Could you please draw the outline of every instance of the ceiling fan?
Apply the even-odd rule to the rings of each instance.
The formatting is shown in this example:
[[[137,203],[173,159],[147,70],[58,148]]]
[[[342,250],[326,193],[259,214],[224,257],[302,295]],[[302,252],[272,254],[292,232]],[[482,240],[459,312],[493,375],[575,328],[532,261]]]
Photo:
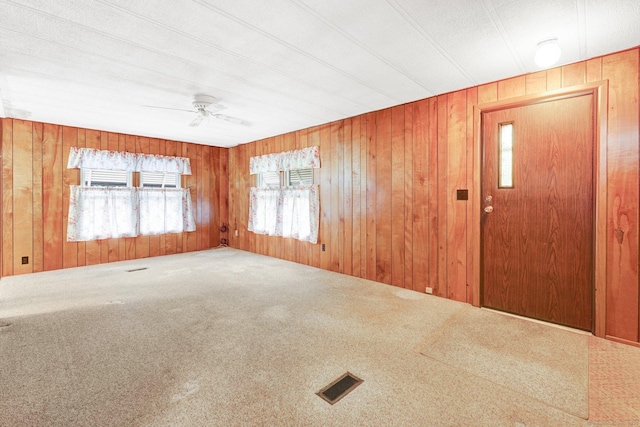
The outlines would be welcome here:
[[[213,96],[198,94],[194,96],[192,103],[192,109],[179,109],[166,107],[148,106],[152,108],[156,108],[196,113],[197,115],[189,124],[190,127],[197,127],[206,119],[213,118],[244,126],[251,126],[251,122],[239,118],[217,113],[227,108],[221,104],[220,104],[218,99]]]

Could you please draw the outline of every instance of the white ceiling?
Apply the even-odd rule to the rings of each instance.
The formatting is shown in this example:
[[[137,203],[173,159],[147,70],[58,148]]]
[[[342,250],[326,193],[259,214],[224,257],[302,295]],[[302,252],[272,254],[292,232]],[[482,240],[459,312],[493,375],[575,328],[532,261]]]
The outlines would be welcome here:
[[[143,0],[0,0],[0,116],[227,147],[537,70],[533,58],[537,42],[556,36],[562,49],[561,65],[640,45],[640,1],[634,0]],[[212,118],[196,128],[187,126],[197,113],[149,106],[189,110],[194,94],[215,95],[226,108],[222,113],[251,122],[250,128]]]

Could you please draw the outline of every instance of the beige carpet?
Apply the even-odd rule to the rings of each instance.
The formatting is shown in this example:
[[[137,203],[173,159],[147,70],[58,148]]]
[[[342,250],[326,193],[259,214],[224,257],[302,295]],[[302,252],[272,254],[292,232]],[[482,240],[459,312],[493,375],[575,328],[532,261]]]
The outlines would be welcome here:
[[[422,354],[474,375],[523,395],[582,418],[588,419],[588,355],[589,335],[568,331],[486,310],[480,310],[469,307],[453,316],[442,329],[437,331],[425,341]]]
[[[460,303],[237,250],[220,249],[5,278],[0,283],[0,372],[0,426],[346,426],[560,426],[587,425],[586,421],[548,404],[542,399],[452,366],[445,342],[435,341],[440,350],[438,358],[423,356],[417,350],[426,338],[449,333],[454,315],[461,321],[487,315],[480,310]],[[365,381],[358,388],[332,406],[314,394],[347,370]],[[521,336],[521,344],[540,349],[544,328],[533,325],[529,336]],[[475,352],[482,348],[475,343],[477,323],[472,321],[468,335],[457,332]],[[483,360],[486,369],[500,370],[498,348],[483,353],[495,360]],[[554,371],[542,369],[535,383],[546,384],[555,380]],[[568,341],[574,334],[560,331]],[[495,347],[495,338],[484,344]]]

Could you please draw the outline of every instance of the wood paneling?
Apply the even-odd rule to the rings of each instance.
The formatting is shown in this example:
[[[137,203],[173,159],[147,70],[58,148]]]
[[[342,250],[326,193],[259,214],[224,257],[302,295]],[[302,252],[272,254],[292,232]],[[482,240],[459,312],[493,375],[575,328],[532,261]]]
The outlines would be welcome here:
[[[299,262],[424,292],[429,287],[437,295],[478,304],[472,285],[479,270],[478,260],[473,260],[473,249],[480,241],[474,230],[474,218],[479,218],[472,200],[478,200],[474,152],[474,106],[606,79],[613,90],[608,100],[609,118],[607,179],[608,185],[607,216],[609,223],[606,266],[596,266],[607,273],[607,333],[633,341],[638,341],[638,209],[639,186],[638,169],[638,101],[639,52],[637,48],[630,51],[517,77],[362,115],[249,144],[256,155],[295,149],[305,141],[307,146],[320,146],[321,168],[314,173],[320,188],[321,209],[318,245],[301,244],[296,252],[286,239],[254,235],[256,252]],[[247,219],[235,213],[248,210],[248,171],[245,147],[229,149],[230,222],[240,225]],[[456,200],[456,189],[469,189],[469,202]],[[616,243],[621,231],[624,236],[621,245]],[[231,239],[232,246],[239,247],[237,240]],[[614,257],[614,243],[618,252]]]
[[[227,160],[227,149],[169,141],[13,119],[1,119],[2,151],[2,248],[2,276],[43,271],[153,256],[170,253],[193,251],[211,248],[213,240],[211,230],[218,227],[213,220],[228,222],[226,197],[228,193]],[[189,156],[194,174],[183,179],[185,183],[192,186],[192,199],[195,207],[197,228],[195,232],[74,243],[65,241],[69,201],[69,185],[81,183],[79,170],[66,168],[69,150],[72,146],[185,156]],[[22,256],[29,256],[29,264],[22,264]],[[220,186],[214,192],[211,185]]]
[[[31,272],[33,255],[33,206],[32,202],[33,178],[33,127],[31,122],[20,120],[14,120],[13,133],[13,206],[14,210],[13,223],[13,274],[22,274]],[[22,264],[22,257],[28,257],[28,264]]]
[[[640,92],[638,85],[639,54],[637,49],[602,58],[602,78],[609,80],[609,90],[607,172],[608,218],[609,226],[607,230],[607,313],[606,334],[631,341],[638,341],[639,306],[638,301],[638,212],[639,182],[639,115],[638,96],[631,96]]]
[[[63,261],[62,245],[66,238],[63,232],[63,227],[62,223],[64,219],[62,203],[63,199],[62,178],[63,158],[62,151],[63,145],[62,136],[63,126],[45,124],[43,132],[44,138],[42,142],[43,151],[42,188],[42,205],[44,225],[44,271],[55,270],[62,267]]]

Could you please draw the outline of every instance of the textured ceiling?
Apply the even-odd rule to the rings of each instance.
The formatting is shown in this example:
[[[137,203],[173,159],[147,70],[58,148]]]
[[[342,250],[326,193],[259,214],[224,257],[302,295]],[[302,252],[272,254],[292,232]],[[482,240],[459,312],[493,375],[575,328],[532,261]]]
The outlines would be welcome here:
[[[227,147],[431,96],[538,70],[532,60],[537,42],[556,36],[562,49],[561,65],[640,45],[640,0],[172,0],[54,0],[0,0],[0,116]],[[189,111],[194,94],[214,95],[227,108],[220,113],[253,123],[250,127],[209,117],[198,127],[188,126],[198,113]]]

